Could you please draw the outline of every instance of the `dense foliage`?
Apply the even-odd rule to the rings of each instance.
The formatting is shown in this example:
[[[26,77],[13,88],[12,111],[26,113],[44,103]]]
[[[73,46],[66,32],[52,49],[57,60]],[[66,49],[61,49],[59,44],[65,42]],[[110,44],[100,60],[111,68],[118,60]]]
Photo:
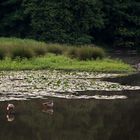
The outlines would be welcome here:
[[[20,37],[33,38],[39,40],[43,40],[49,42],[54,42],[76,44],[84,44],[91,43],[106,44],[120,48],[124,47],[133,48],[139,47],[140,43],[139,39],[140,35],[140,2],[137,0],[75,0],[16,0],[0,0],[0,36],[13,36]]]

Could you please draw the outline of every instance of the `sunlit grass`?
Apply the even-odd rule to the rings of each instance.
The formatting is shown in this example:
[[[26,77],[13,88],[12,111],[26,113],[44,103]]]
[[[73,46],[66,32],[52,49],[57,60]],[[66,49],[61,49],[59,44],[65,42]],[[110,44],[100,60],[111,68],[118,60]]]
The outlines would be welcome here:
[[[27,70],[32,69],[30,70],[45,69],[51,69],[72,70],[89,71],[93,71],[110,72],[130,72],[134,70],[130,65],[126,64],[119,60],[104,59],[100,60],[101,59],[85,61],[81,61],[77,59],[71,59],[65,56],[61,55],[48,54],[48,55],[40,57],[38,57],[30,59],[17,59],[13,60],[9,58],[3,59],[5,60],[0,60],[0,70]]]

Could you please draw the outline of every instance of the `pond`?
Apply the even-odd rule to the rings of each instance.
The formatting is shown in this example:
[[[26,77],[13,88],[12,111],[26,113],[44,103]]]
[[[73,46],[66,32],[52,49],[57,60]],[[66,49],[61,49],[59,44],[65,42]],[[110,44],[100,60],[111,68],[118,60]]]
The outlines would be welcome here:
[[[45,112],[42,107],[42,102],[45,102],[45,100],[37,100],[12,102],[16,107],[16,114],[8,117],[13,118],[13,121],[8,121],[7,115],[5,112],[6,102],[1,102],[0,131],[0,139],[5,140],[47,140],[78,140],[76,139],[85,140],[101,140],[99,139],[106,140],[122,140],[126,139],[131,140],[136,140],[140,139],[140,119],[139,121],[140,115],[140,95],[133,95],[135,96],[126,100],[70,100],[54,98],[54,108]]]
[[[3,140],[79,140],[126,140],[139,140],[140,138],[140,94],[140,73],[138,73],[131,75],[101,74],[93,73],[75,73],[69,72],[61,74],[61,72],[55,71],[51,72],[47,71],[32,71],[34,72],[27,71],[19,72],[1,72],[0,87],[1,100],[0,105],[0,139]],[[15,113],[11,114],[7,113],[6,108],[8,103],[11,103],[15,105]],[[42,104],[49,100],[53,100],[54,106],[50,108],[45,108]],[[49,93],[45,96],[44,92]]]

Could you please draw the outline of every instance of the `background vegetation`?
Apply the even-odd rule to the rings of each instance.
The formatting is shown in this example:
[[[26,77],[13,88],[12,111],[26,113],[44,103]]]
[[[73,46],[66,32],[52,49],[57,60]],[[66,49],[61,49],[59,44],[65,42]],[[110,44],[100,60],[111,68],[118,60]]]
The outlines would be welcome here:
[[[90,43],[109,45],[118,48],[138,48],[140,44],[139,38],[140,36],[140,2],[137,0],[75,0],[45,0],[47,1],[39,0],[0,0],[0,36],[13,36],[23,38],[29,38],[46,41],[47,42],[55,42],[73,44],[92,44]]]

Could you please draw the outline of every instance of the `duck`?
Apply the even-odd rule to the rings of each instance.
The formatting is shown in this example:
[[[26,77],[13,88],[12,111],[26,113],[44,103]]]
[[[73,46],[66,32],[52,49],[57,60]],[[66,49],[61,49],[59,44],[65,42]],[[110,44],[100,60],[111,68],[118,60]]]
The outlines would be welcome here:
[[[54,105],[53,101],[51,100],[43,103],[42,102],[43,107],[45,107],[52,108]]]
[[[15,112],[15,105],[13,104],[8,104],[7,107],[8,114],[11,114]]]

